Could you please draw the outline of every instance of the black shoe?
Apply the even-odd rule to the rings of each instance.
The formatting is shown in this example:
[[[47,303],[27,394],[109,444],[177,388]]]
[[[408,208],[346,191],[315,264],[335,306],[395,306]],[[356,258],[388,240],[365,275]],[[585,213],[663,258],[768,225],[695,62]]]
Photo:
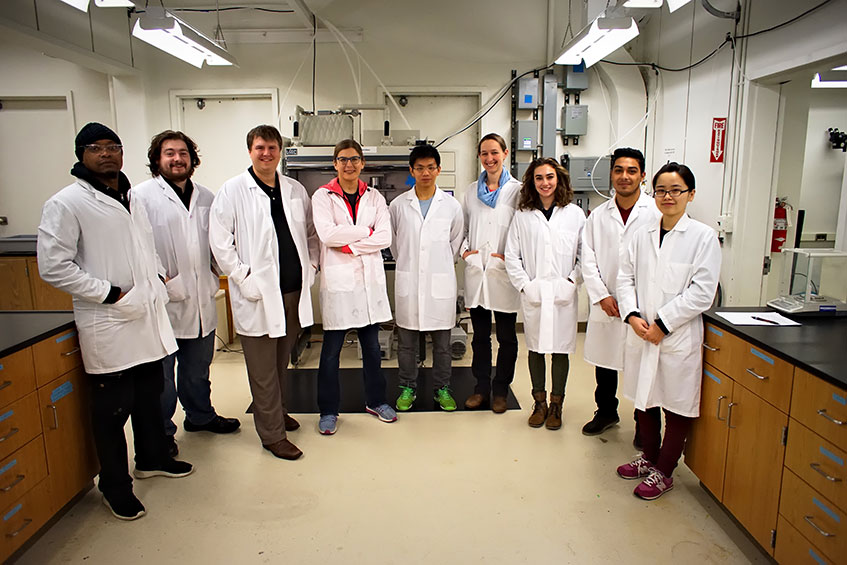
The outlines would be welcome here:
[[[115,517],[122,520],[130,521],[135,520],[145,515],[146,511],[143,505],[131,491],[129,494],[118,496],[112,496],[110,501],[104,494],[102,497],[103,504],[107,506]]]
[[[618,415],[606,416],[599,413],[599,411],[595,411],[593,419],[584,425],[582,429],[582,433],[589,436],[598,435],[602,433],[620,422]]]
[[[198,425],[192,423],[186,419],[183,425],[185,431],[192,432],[207,431],[219,434],[227,434],[236,431],[240,426],[240,421],[235,418],[226,418],[216,415],[208,424]]]
[[[176,441],[173,436],[166,436],[166,441],[168,452],[168,456],[173,459],[179,454],[179,449]]]
[[[136,466],[133,471],[133,475],[138,479],[145,479],[160,476],[172,478],[180,478],[191,474],[194,470],[193,466],[189,463],[173,459],[169,459],[158,468],[154,469],[141,469]]]

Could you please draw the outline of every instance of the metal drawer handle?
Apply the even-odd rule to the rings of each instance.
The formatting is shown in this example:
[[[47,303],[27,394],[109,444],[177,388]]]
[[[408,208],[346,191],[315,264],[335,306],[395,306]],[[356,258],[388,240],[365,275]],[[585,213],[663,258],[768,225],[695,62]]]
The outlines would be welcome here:
[[[834,418],[828,415],[826,409],[818,409],[817,413],[836,425],[842,426],[847,424],[847,422],[840,420]]]
[[[20,534],[25,528],[33,522],[33,520],[29,518],[25,519],[22,525],[19,529],[14,532],[8,533],[5,535],[9,538],[13,538]]]
[[[804,516],[804,520],[808,523],[820,534],[825,537],[833,537],[836,535],[823,530],[818,526],[814,522],[811,515]]]
[[[72,350],[67,352],[62,353],[62,355],[68,357],[80,352],[80,347],[77,347]]]
[[[11,380],[7,380],[0,384],[0,390],[2,390],[12,385],[13,384]]]
[[[718,397],[717,402],[716,419],[720,421],[726,421],[726,418],[720,418],[720,409],[722,400],[727,398],[727,396],[723,395],[722,395]]]
[[[737,427],[732,425],[731,426],[731,422],[732,408],[738,404],[739,403],[735,403],[731,402],[728,405],[728,411],[726,420],[728,429],[734,429]]]
[[[14,481],[5,487],[0,488],[0,491],[5,492],[9,492],[15,486],[25,479],[25,475],[21,474],[19,474]]]
[[[759,375],[753,371],[754,370],[748,368],[747,370],[746,368],[746,372],[750,374],[756,378],[760,380],[767,380],[770,378],[767,376],[763,376]]]
[[[821,465],[815,462],[814,463],[810,463],[810,467],[821,475],[829,481],[834,482],[840,482],[842,479],[838,477],[834,477],[829,475],[821,469]]]
[[[709,346],[708,344],[704,342],[702,345],[703,347],[709,351],[714,352],[716,352],[720,350],[719,346],[718,348]]]
[[[50,404],[49,407],[51,408],[53,417],[54,425],[50,428],[54,430],[59,429],[59,425],[57,409],[55,404]]]
[[[19,432],[19,428],[13,428],[4,436],[0,437],[0,442],[6,441],[8,439],[12,436]]]

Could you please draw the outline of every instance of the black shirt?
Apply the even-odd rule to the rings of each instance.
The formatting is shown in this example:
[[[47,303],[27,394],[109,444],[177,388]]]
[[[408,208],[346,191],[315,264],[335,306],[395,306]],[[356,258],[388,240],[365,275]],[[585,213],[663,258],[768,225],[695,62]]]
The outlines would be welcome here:
[[[351,209],[353,223],[355,224],[356,222],[357,204],[359,200],[360,196],[358,190],[352,194],[345,192],[343,192],[348,201]]]
[[[540,208],[545,217],[548,221],[551,219],[553,212],[555,208],[555,204],[552,204],[550,208],[546,209],[542,207],[540,207]]]
[[[260,187],[270,198],[270,210],[275,229],[277,235],[280,279],[280,286],[282,294],[302,290],[302,268],[299,257],[283,207],[281,191],[278,177],[276,177],[275,187],[271,187],[262,182],[255,174],[251,166],[248,171]]]
[[[173,183],[168,179],[163,176],[162,177],[166,182],[174,191],[184,205],[187,210],[190,210],[190,202],[194,187],[190,179],[186,180],[185,190],[180,189],[177,185]]]

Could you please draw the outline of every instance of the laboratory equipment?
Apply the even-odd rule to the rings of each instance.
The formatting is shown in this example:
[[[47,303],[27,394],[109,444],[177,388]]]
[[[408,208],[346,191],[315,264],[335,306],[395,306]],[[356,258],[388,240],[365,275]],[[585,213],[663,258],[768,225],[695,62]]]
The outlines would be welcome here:
[[[798,248],[783,248],[783,266],[779,289],[779,297],[767,302],[768,306],[786,314],[799,315],[828,315],[847,316],[847,285],[844,281],[847,277],[847,252],[830,249]]]

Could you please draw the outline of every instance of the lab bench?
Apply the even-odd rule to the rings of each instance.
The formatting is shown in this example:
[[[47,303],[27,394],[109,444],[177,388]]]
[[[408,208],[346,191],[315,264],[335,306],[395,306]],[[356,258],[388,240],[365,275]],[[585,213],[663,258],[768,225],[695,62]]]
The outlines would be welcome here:
[[[24,236],[0,238],[0,310],[72,310],[72,299],[70,295],[53,287],[42,280],[39,274],[36,253],[36,236]]]
[[[765,551],[780,563],[812,562],[823,563],[847,563],[847,366],[847,318],[797,318],[802,326],[736,326],[717,315],[717,311],[769,311],[763,308],[733,308],[716,308],[704,314],[703,373],[699,419],[695,420],[686,446],[685,462],[705,487]]]
[[[88,384],[83,368],[76,328],[71,312],[0,312],[0,540],[0,561],[4,561],[17,550],[80,493],[89,490],[99,469],[91,431]]]

